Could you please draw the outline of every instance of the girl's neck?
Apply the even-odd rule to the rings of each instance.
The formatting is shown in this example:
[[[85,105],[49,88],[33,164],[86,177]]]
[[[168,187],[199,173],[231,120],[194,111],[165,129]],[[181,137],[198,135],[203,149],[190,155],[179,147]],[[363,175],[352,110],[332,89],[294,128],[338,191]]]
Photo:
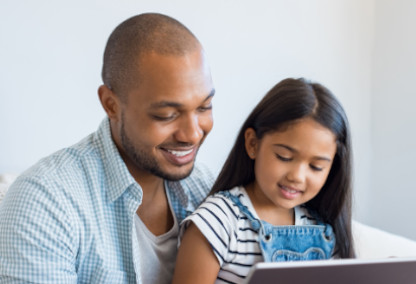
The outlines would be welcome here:
[[[249,197],[254,209],[256,213],[260,219],[269,223],[276,226],[291,225],[295,225],[295,212],[293,207],[289,209],[280,207],[272,203],[263,193],[258,190],[255,190],[254,185],[250,184],[251,185],[246,186],[246,191]]]

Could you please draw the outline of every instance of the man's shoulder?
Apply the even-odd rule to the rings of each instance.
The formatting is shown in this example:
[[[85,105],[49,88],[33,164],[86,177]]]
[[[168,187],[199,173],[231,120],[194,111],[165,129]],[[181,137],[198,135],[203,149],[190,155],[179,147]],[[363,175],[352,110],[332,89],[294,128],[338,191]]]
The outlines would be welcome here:
[[[87,210],[99,204],[92,204],[92,199],[95,202],[106,199],[105,190],[106,184],[103,183],[104,168],[105,162],[101,155],[100,145],[96,140],[93,133],[76,144],[58,151],[42,159],[37,163],[17,177],[13,184],[11,184],[3,201],[8,204],[10,208],[14,207],[17,208],[16,204],[26,204],[24,211],[27,216],[31,215],[30,211],[37,210],[37,218],[43,218],[42,216],[50,214],[57,214],[63,207],[68,215],[74,216],[80,211]],[[94,199],[90,198],[94,195]]]
[[[200,163],[195,163],[194,169],[191,173],[185,180],[193,182],[203,183],[207,183],[210,186],[212,186],[214,179],[214,175],[212,169],[207,166],[206,164]]]
[[[205,198],[208,193],[211,189],[214,182],[214,175],[212,171],[209,167],[204,164],[200,163],[196,163],[192,172],[188,177],[184,179],[179,182],[183,188],[186,193],[191,196],[195,196],[200,197],[196,199],[201,199]]]
[[[90,186],[91,182],[95,184],[101,179],[106,165],[102,156],[102,148],[99,141],[94,133],[89,135],[74,145],[61,149],[50,155],[43,158],[16,178],[15,182],[10,187],[8,191],[24,196],[27,192],[31,192],[35,195],[44,196],[50,198],[59,195],[66,195],[73,196],[79,194],[90,194],[99,188],[96,186]]]
[[[53,153],[43,158],[23,173],[22,173],[21,177],[40,177],[51,178],[55,176],[60,177],[64,173],[74,172],[83,170],[83,165],[88,164],[93,164],[100,160],[100,155],[98,147],[94,140],[94,134],[91,134],[79,142],[69,147],[64,148]]]
[[[211,170],[207,166],[200,163],[196,163],[192,172],[188,177],[178,181],[167,181],[168,191],[173,207],[180,223],[186,216],[192,213],[205,198],[212,187],[214,180],[214,176]]]

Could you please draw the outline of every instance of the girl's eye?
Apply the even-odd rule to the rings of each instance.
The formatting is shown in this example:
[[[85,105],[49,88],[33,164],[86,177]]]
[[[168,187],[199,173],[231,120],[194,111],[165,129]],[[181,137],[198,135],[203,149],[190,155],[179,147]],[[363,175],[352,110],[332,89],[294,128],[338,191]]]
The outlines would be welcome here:
[[[292,160],[293,159],[289,157],[285,157],[278,154],[276,154],[276,157],[280,160],[286,162],[288,162]]]
[[[310,166],[313,171],[321,171],[324,169],[322,168],[317,166],[311,165]]]

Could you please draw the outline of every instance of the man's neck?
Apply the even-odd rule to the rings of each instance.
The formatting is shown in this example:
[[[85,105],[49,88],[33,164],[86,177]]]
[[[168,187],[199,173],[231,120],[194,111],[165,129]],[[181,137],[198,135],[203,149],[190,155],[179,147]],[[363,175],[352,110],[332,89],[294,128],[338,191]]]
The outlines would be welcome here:
[[[146,171],[145,172],[137,168],[127,156],[123,152],[119,150],[122,157],[131,175],[141,187],[143,192],[143,196],[141,204],[136,212],[139,217],[151,233],[157,236],[166,233],[172,228],[174,221],[164,186],[164,179],[156,176]]]
[[[169,231],[172,227],[174,222],[167,195],[165,191],[163,179],[160,179],[156,182],[138,182],[142,188],[143,192],[143,196],[142,203],[139,207],[136,213],[148,229],[152,233],[157,236],[165,233]]]

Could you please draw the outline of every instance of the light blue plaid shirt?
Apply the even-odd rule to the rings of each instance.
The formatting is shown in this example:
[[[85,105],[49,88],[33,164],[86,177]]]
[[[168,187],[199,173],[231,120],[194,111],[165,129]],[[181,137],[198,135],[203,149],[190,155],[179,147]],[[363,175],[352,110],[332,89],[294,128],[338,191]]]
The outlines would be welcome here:
[[[44,159],[20,176],[10,188],[4,199],[0,204],[0,283],[139,283],[138,242],[135,234],[133,218],[142,199],[142,189],[134,180],[120,156],[111,137],[108,119],[105,119],[98,130],[74,146],[62,150]],[[173,208],[180,222],[195,209],[206,195],[212,185],[213,177],[207,169],[196,166],[190,177],[178,182],[166,182],[165,185],[170,196]]]

